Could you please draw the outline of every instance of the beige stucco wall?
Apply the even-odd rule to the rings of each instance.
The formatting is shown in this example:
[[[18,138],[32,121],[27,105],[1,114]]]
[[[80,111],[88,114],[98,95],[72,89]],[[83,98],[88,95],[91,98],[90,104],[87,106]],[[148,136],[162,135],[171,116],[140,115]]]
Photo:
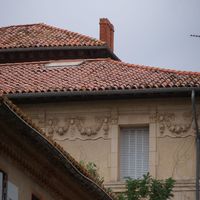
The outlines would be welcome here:
[[[39,185],[30,177],[21,170],[19,166],[16,166],[10,158],[2,154],[0,154],[0,169],[6,173],[8,177],[8,181],[9,181],[13,184],[18,188],[18,199],[21,200],[31,200],[31,198],[32,194],[36,195],[38,198],[43,199],[53,200],[53,199],[47,191]]]
[[[156,178],[161,179],[171,177],[177,180],[174,199],[179,200],[194,199],[195,161],[195,133],[193,129],[191,104],[190,99],[171,99],[163,99],[143,99],[98,101],[72,102],[36,104],[19,105],[21,108],[32,117],[34,121],[50,135],[70,153],[78,160],[89,161],[95,162],[99,168],[100,174],[104,177],[106,184],[114,189],[114,191],[122,191],[123,185],[119,180],[119,141],[120,127],[141,126],[149,126],[150,147],[149,152],[149,171]]]
[[[94,162],[98,167],[99,171],[103,178],[104,176],[107,182],[108,179],[109,181],[110,175],[110,169],[109,171],[110,165],[110,149],[111,143],[110,145],[110,140],[106,140],[101,138],[93,141],[84,141],[84,142],[78,139],[75,141],[68,141],[68,140],[58,142],[63,146],[64,146],[67,151],[75,158],[79,161],[83,161],[86,163],[89,161]]]

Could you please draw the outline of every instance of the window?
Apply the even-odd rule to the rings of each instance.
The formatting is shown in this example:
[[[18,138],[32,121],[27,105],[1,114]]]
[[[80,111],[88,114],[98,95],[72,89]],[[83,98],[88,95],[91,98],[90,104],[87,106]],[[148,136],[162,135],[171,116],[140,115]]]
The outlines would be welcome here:
[[[6,200],[6,196],[7,184],[7,178],[6,174],[2,171],[0,169],[0,200]]]
[[[0,172],[0,200],[4,199],[3,198],[3,172]]]
[[[149,154],[149,132],[148,128],[121,128],[120,135],[120,178],[121,180],[128,177],[136,179],[142,177],[142,175],[147,173],[148,172]]]
[[[0,170],[0,200],[18,200],[18,189],[12,182],[8,181],[7,174]]]
[[[18,200],[18,190],[17,186],[12,183],[13,182],[8,181],[7,186],[7,200]]]
[[[72,61],[67,61],[59,62],[59,61],[57,62],[49,63],[45,65],[48,69],[62,68],[67,67],[75,67],[80,65],[85,61],[81,60],[70,60]]]
[[[7,175],[7,174],[0,170],[0,200],[17,200],[19,199],[18,188],[17,186],[8,180]],[[32,200],[41,200],[38,197],[32,194]]]

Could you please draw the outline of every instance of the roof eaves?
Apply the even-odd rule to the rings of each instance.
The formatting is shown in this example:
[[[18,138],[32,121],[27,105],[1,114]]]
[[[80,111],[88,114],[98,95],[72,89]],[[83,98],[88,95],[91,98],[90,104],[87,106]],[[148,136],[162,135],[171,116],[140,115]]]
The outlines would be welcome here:
[[[67,91],[47,92],[27,93],[14,93],[6,94],[6,96],[10,99],[36,98],[51,97],[64,97],[83,96],[100,96],[107,95],[105,96],[116,95],[130,95],[149,94],[169,93],[187,93],[192,91],[193,90],[200,92],[200,87],[173,87],[171,88],[155,88],[135,89],[119,89],[107,90],[87,91]]]
[[[16,52],[27,51],[33,51],[50,50],[77,50],[81,49],[79,50],[90,49],[104,49],[109,48],[105,45],[103,46],[55,46],[47,47],[49,46],[45,47],[31,47],[15,48],[4,48],[0,49],[0,52],[14,52],[18,51]]]
[[[105,50],[110,54],[112,58],[118,61],[120,61],[120,60],[115,54],[107,45],[102,45],[104,46],[63,46],[47,47],[32,47],[16,48],[9,48],[1,49],[0,47],[0,53],[6,53],[17,52],[21,52],[38,51],[42,51],[59,50]]]

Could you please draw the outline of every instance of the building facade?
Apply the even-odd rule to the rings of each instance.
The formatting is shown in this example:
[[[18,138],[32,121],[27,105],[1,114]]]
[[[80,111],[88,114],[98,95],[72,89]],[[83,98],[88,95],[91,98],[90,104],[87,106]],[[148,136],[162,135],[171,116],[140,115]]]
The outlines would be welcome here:
[[[78,161],[93,162],[98,166],[100,174],[104,178],[106,186],[111,188],[116,193],[124,191],[124,181],[126,177],[139,178],[148,171],[154,177],[160,179],[173,178],[177,181],[174,190],[175,200],[189,200],[195,199],[196,169],[196,136],[197,128],[194,123],[199,114],[200,73],[170,70],[124,63],[113,52],[114,26],[106,19],[100,19],[100,38],[104,41],[97,40],[75,33],[42,24],[6,27],[0,29],[0,53],[0,77],[2,81],[1,95],[10,99],[40,127],[50,138],[61,146]],[[196,92],[196,116],[192,107],[191,92]],[[9,37],[10,32],[22,39]]]
[[[161,179],[172,177],[177,181],[174,189],[175,199],[195,199],[195,168],[196,164],[195,160],[196,156],[195,151],[195,141],[196,135],[193,122],[190,97],[187,98],[165,98],[117,100],[91,101],[84,102],[76,101],[72,101],[60,103],[51,103],[35,105],[22,105],[22,109],[31,116],[35,122],[78,161],[91,162],[96,163],[99,168],[101,176],[104,177],[106,185],[111,188],[116,192],[124,191],[124,182],[123,177],[128,177],[139,178],[144,173],[148,171],[156,178]]]

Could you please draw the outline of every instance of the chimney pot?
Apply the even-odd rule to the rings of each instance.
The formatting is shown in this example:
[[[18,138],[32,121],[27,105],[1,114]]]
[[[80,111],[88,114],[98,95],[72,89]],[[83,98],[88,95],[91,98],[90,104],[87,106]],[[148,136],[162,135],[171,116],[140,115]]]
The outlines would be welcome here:
[[[104,41],[113,52],[114,48],[114,27],[112,23],[106,18],[100,18],[100,23],[99,21],[100,27],[100,40]]]

